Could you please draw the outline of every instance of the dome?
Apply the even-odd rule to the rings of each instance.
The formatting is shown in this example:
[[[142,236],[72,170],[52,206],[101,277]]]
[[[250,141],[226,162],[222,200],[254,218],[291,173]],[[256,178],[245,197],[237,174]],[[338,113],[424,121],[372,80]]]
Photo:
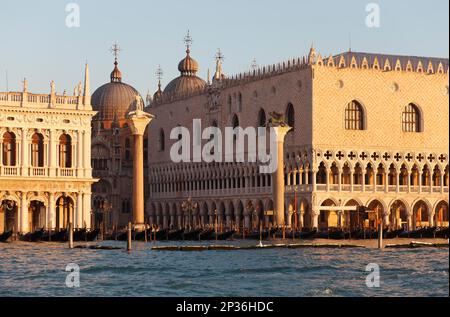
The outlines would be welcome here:
[[[181,74],[187,74],[185,75],[193,74],[197,73],[199,69],[199,66],[197,61],[190,57],[190,51],[188,50],[186,51],[187,55],[183,60],[181,60],[178,66],[178,70],[179,70]]]
[[[169,83],[164,90],[164,94],[182,94],[190,92],[204,89],[206,86],[206,82],[202,79],[196,76],[180,76]]]
[[[181,75],[173,80],[168,84],[164,90],[164,94],[183,94],[191,92],[204,89],[206,85],[205,81],[196,75],[199,69],[198,63],[190,56],[190,52],[189,47],[186,51],[186,57],[179,62],[178,69],[180,71]]]
[[[117,61],[115,67],[111,75],[111,82],[104,85],[99,88],[93,93],[91,103],[94,111],[99,111],[95,118],[95,119],[105,121],[112,121],[115,119],[122,120],[126,119],[126,116],[129,111],[134,109],[136,101],[136,97],[140,93],[131,86],[122,82],[122,75],[117,66]]]

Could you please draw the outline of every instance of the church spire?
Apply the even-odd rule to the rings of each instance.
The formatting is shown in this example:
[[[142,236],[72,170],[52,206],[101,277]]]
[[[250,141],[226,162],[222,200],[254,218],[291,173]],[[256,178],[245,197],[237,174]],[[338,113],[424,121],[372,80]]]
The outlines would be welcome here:
[[[219,47],[216,57],[215,55],[216,63],[216,70],[213,79],[213,81],[219,81],[225,78],[225,75],[223,74],[222,65],[223,61],[225,58]]]
[[[114,42],[110,50],[113,54],[115,58],[115,62],[114,63],[115,67],[111,74],[111,82],[121,82],[122,80],[122,74],[118,68],[118,57],[121,50],[121,49],[118,43],[116,42]]]

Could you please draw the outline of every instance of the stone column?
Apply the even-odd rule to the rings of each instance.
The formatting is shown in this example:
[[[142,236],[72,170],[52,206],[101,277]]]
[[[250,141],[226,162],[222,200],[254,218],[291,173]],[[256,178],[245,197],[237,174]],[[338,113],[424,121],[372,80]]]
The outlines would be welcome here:
[[[77,158],[77,173],[78,177],[81,177],[82,175],[83,163],[83,139],[83,135],[81,130],[78,130],[77,133],[77,144],[76,148]]]
[[[92,194],[90,193],[84,193],[83,196],[83,215],[82,220],[83,218],[83,223],[81,227],[85,227],[88,229],[92,229],[91,218],[91,198]]]
[[[91,161],[91,132],[90,130],[86,130],[83,135],[83,142],[82,140],[83,146],[83,152],[84,160],[83,164],[84,172],[84,177],[87,178],[91,178],[92,176]]]
[[[49,168],[50,166],[49,173],[50,177],[55,177],[56,175],[56,165],[57,161],[56,159],[57,155],[57,151],[55,139],[55,135],[56,131],[52,130],[50,130],[49,143],[49,150],[48,148],[49,156]],[[55,226],[55,223],[51,224]]]
[[[20,227],[19,231],[23,234],[29,232],[29,216],[27,198],[27,194],[26,192],[22,192],[20,208]]]
[[[316,210],[312,210],[312,225],[313,229],[319,229],[319,221],[320,211]]]
[[[413,214],[409,213],[407,215],[408,231],[414,230],[413,225]]]
[[[22,132],[22,137],[21,164],[22,170],[21,175],[24,176],[28,176],[29,158],[29,143],[27,137],[28,133],[28,129],[23,129]]]
[[[140,110],[136,110],[128,114],[127,122],[134,137],[133,169],[133,223],[137,230],[144,230],[144,173],[143,150],[143,136],[148,125],[154,117],[147,113]]]
[[[75,223],[74,227],[75,229],[79,229],[83,228],[83,205],[82,194],[80,191],[77,195],[77,205],[76,210]]]
[[[435,225],[435,212],[433,210],[429,210],[428,213],[429,221],[429,225],[430,227],[434,227]]]
[[[271,132],[272,131],[276,134],[277,152],[278,153],[277,158],[277,169],[273,175],[273,182],[272,180],[273,187],[274,205],[276,220],[278,226],[285,226],[285,212],[284,208],[285,204],[285,194],[284,171],[284,142],[286,134],[293,128],[286,126],[276,126],[271,128]]]
[[[56,223],[55,204],[55,194],[53,193],[49,193],[49,197],[47,213],[47,222],[46,227],[47,225],[47,230],[52,230],[54,227]]]

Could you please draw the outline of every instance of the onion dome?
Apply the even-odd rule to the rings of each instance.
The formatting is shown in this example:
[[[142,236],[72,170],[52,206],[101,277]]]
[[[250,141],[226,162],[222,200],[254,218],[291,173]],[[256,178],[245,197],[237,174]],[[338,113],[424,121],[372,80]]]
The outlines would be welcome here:
[[[153,101],[157,101],[161,100],[163,92],[162,93],[161,87],[161,83],[159,83],[158,86],[158,90],[154,93],[153,97]]]
[[[122,80],[122,74],[120,70],[118,68],[118,64],[117,59],[114,64],[115,66],[114,70],[112,71],[110,76],[111,78],[111,82],[121,82]]]
[[[186,57],[179,62],[178,69],[180,72],[180,76],[173,80],[168,84],[164,90],[164,94],[170,94],[175,95],[184,94],[204,89],[207,83],[196,75],[199,69],[199,64],[190,55],[190,45],[192,42],[189,32],[185,39],[187,48],[186,51]]]
[[[180,62],[178,66],[178,69],[182,75],[194,75],[198,72],[199,68],[198,62],[192,58],[191,59],[190,52],[189,48],[186,52],[187,56],[182,60]]]
[[[104,121],[111,122],[116,120],[124,122],[129,111],[135,110],[136,96],[140,96],[139,92],[131,86],[122,82],[122,74],[118,68],[117,58],[116,60],[114,69],[111,73],[111,82],[104,85],[99,88],[93,93],[91,102],[94,111],[99,112],[94,118],[95,121]]]

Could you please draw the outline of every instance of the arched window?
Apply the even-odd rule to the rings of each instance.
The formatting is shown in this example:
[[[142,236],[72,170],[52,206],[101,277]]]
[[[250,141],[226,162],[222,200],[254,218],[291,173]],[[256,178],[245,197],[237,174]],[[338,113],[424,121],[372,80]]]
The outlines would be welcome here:
[[[405,108],[403,112],[402,121],[403,132],[422,132],[421,119],[421,115],[419,110],[417,106],[413,104],[408,104]]]
[[[6,132],[3,136],[2,152],[3,156],[3,165],[6,166],[15,166],[16,164],[16,138],[14,133],[10,132]]]
[[[242,111],[242,95],[240,92],[238,95],[238,107],[237,111],[240,112]]]
[[[260,110],[258,114],[257,125],[258,127],[262,127],[266,126],[267,121],[266,117],[266,113],[264,109],[260,109]]]
[[[289,103],[286,110],[286,120],[288,125],[294,129],[295,127],[295,114],[294,105],[293,107],[292,103]]]
[[[345,110],[345,129],[348,130],[364,130],[365,128],[365,121],[364,110],[360,103],[356,101],[351,101],[347,106]]]
[[[31,165],[34,167],[43,167],[44,165],[44,145],[43,138],[42,134],[36,133],[32,135],[31,146]]]
[[[228,97],[228,102],[227,100],[228,109],[228,113],[231,114],[232,112],[232,99],[231,95],[229,96]]]
[[[239,127],[240,125],[239,119],[237,115],[235,114],[233,117],[232,121],[232,125],[233,129],[235,129]],[[234,133],[233,136],[233,140],[235,141],[237,139],[238,135],[238,133]]]
[[[71,168],[72,166],[72,143],[71,138],[68,134],[64,134],[60,136],[59,141],[59,166],[62,168]]]
[[[163,129],[160,130],[159,139],[159,147],[160,151],[165,151],[165,134]]]

